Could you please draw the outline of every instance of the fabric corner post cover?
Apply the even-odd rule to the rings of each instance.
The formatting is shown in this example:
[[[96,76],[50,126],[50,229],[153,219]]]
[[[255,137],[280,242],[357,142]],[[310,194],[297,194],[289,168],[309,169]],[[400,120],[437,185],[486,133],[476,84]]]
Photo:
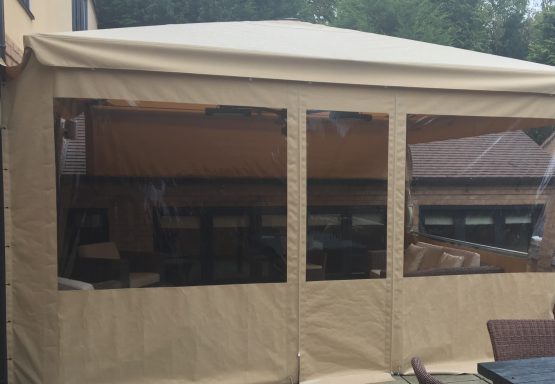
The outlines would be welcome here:
[[[56,197],[54,170],[55,165],[53,147],[54,141],[52,117],[54,73],[53,69],[39,64],[34,57],[30,57],[25,66],[24,74],[9,82],[7,95],[3,95],[2,102],[12,106],[6,112],[8,129],[2,140],[4,148],[4,184],[6,211],[5,215],[6,252],[6,263],[7,281],[10,285],[8,303],[8,331],[9,379],[13,382],[58,382],[59,359],[58,306],[56,248],[56,215],[55,211]]]

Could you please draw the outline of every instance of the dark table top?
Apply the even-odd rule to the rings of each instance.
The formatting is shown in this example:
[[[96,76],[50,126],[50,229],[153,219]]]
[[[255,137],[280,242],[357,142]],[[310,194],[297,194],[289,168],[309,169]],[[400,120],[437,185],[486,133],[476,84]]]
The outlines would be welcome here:
[[[555,357],[544,357],[528,359],[502,361],[483,363],[478,363],[478,373],[487,378],[493,381],[494,384],[502,384],[551,383],[555,383]]]

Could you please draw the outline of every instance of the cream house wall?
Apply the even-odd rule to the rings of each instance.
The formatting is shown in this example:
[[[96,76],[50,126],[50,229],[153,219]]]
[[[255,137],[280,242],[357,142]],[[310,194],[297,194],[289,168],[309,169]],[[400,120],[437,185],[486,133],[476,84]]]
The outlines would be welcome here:
[[[97,21],[97,17],[95,8],[94,4],[94,0],[89,0],[87,1],[88,11],[88,29],[97,29],[98,26]]]
[[[29,34],[44,32],[63,32],[72,30],[72,0],[29,0],[30,4],[30,11],[33,17],[27,12],[25,8],[19,0],[4,0],[6,47],[6,61],[8,65],[13,65],[20,61],[23,51],[23,36]],[[96,29],[97,26],[96,15],[94,8],[93,0],[87,0],[88,4],[89,24],[89,29]]]

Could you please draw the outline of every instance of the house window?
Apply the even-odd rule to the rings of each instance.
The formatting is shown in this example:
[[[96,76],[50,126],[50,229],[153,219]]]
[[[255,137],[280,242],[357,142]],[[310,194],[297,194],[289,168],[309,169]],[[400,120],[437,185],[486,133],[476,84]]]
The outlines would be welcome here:
[[[455,238],[455,228],[453,216],[449,214],[431,212],[423,217],[423,225],[427,233],[433,234],[439,236],[447,238]]]
[[[18,0],[20,4],[24,9],[28,15],[31,19],[32,20],[34,20],[34,16],[31,11],[31,7],[30,2],[32,0]]]
[[[254,283],[285,281],[286,261],[286,219],[285,208],[253,207],[228,208],[224,207],[205,207],[192,210],[188,208],[169,208],[155,211],[155,246],[158,253],[164,256],[164,280],[167,285],[173,286],[190,285]]]
[[[495,232],[495,226],[493,214],[488,212],[483,213],[479,212],[466,212],[464,222],[465,240],[471,242],[479,244],[495,246],[496,245],[503,245],[503,239],[496,239]]]
[[[459,240],[477,244],[486,245],[514,251],[527,252],[533,229],[541,210],[539,206],[455,206],[421,206],[420,211],[420,232],[449,239]]]
[[[74,31],[88,30],[88,7],[87,0],[73,0],[72,3],[73,32]]]

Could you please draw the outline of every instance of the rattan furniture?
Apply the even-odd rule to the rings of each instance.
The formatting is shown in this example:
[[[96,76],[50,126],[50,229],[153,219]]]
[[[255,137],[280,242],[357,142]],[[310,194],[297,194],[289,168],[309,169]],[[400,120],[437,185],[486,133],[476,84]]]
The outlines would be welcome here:
[[[488,379],[494,384],[548,384],[555,383],[555,357],[543,357],[537,358],[501,361],[482,363],[478,363],[478,373]]]
[[[491,340],[495,361],[510,360],[555,356],[555,320],[491,320],[486,323]]]
[[[419,384],[444,384],[443,382],[435,378],[430,374],[426,370],[420,359],[417,357],[413,357],[411,360],[411,364],[413,368],[414,372]]]

